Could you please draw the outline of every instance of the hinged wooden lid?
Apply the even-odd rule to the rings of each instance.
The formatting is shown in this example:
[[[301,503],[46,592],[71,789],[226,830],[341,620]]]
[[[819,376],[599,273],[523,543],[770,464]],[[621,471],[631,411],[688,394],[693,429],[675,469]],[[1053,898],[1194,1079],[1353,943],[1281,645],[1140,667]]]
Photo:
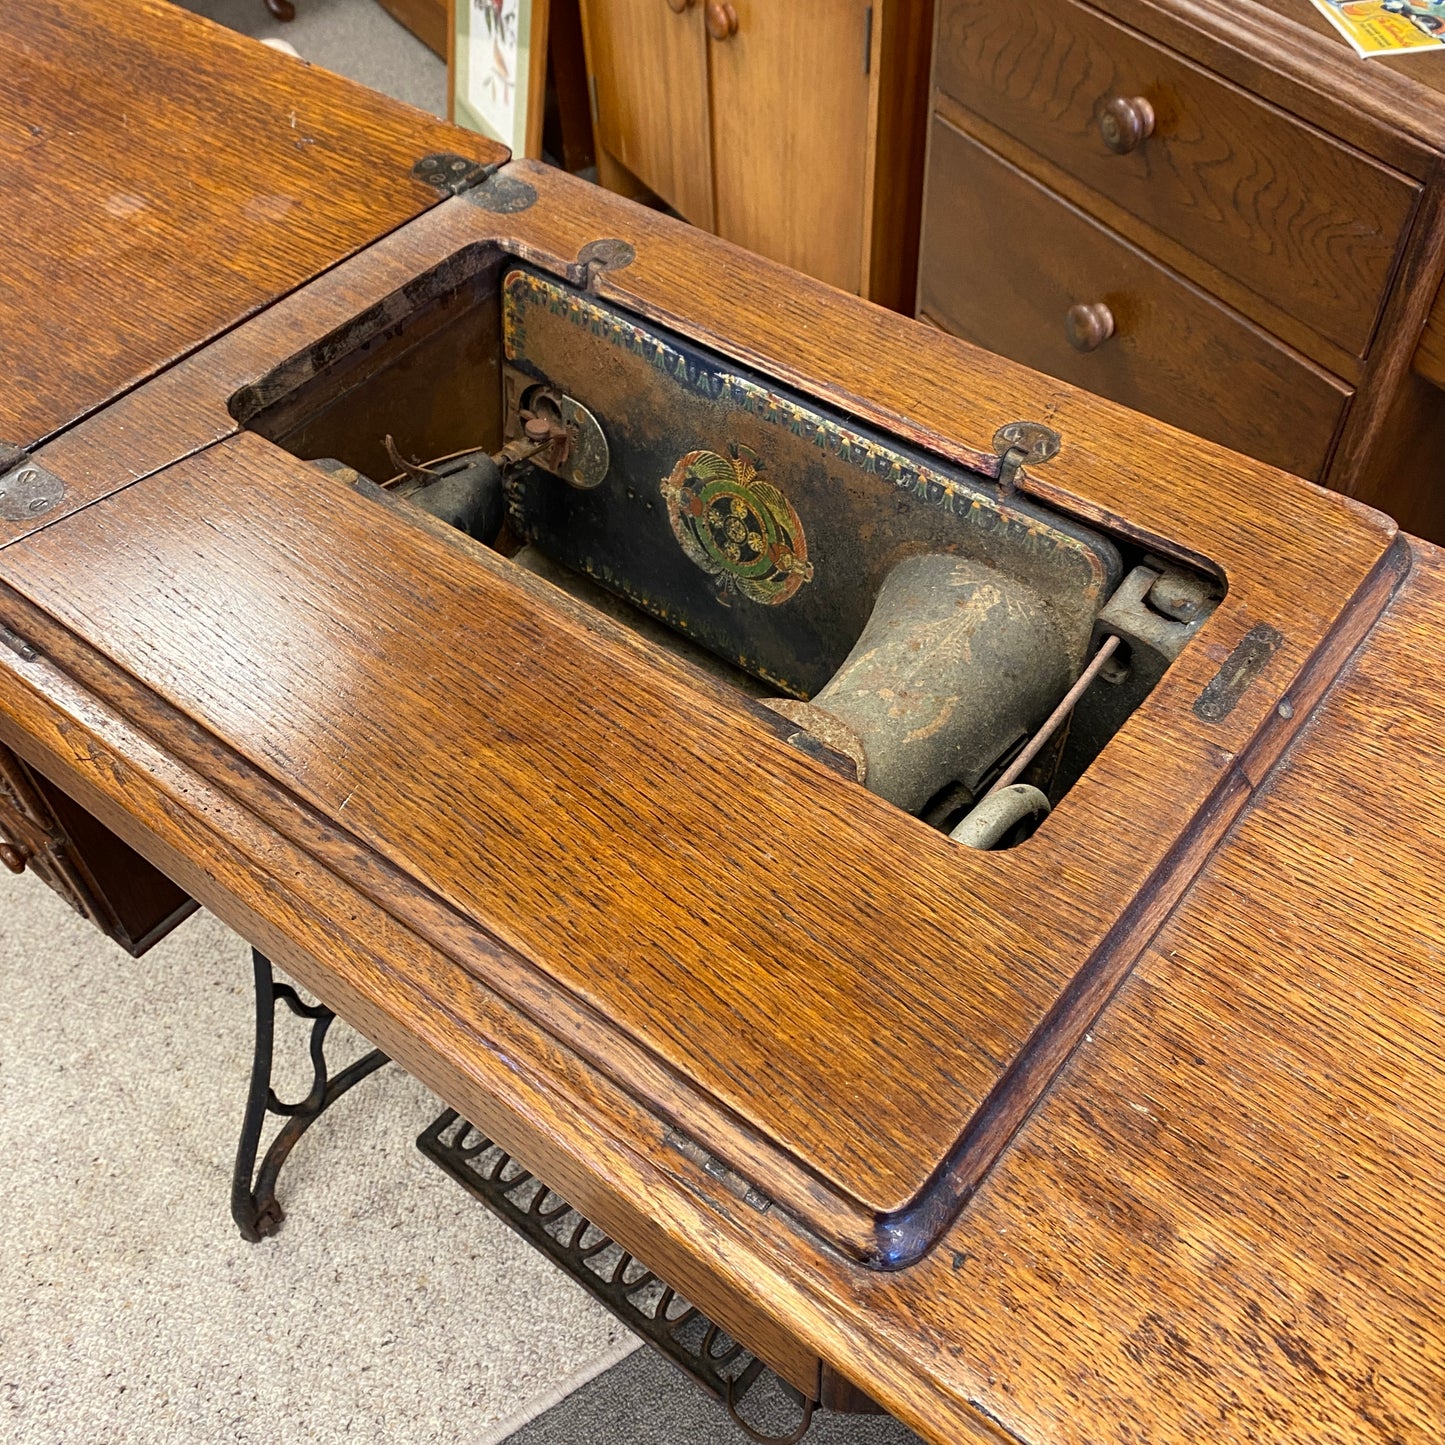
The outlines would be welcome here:
[[[18,0],[0,8],[0,172],[7,204],[0,241],[0,441],[22,450],[33,446],[450,193],[421,162],[438,152],[471,172],[506,158],[504,148],[229,32],[160,0],[94,0],[82,9],[58,0]]]

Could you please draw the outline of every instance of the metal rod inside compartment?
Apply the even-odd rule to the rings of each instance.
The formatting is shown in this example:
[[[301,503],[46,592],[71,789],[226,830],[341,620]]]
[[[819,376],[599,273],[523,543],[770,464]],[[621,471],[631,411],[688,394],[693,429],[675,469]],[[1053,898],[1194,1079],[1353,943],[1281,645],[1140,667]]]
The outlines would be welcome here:
[[[1047,743],[1117,649],[1121,640],[1117,635],[1110,635],[1088,665],[1029,742],[985,795],[989,796],[1014,783]]]

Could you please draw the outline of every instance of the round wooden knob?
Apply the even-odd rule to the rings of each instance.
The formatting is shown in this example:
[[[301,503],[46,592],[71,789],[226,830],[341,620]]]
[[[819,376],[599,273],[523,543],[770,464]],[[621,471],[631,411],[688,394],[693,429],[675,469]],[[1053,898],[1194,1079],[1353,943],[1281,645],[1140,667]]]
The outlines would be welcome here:
[[[1066,336],[1071,346],[1082,352],[1094,351],[1113,335],[1115,327],[1113,315],[1106,303],[1079,303],[1069,308],[1065,320]]]
[[[708,34],[716,41],[726,40],[736,32],[738,25],[738,19],[736,11],[730,0],[709,0],[705,13],[705,21]]]
[[[1103,106],[1099,119],[1100,132],[1107,147],[1116,154],[1125,154],[1133,151],[1154,131],[1155,113],[1149,101],[1142,97],[1111,97]]]
[[[696,0],[667,0],[670,9],[675,13],[682,14],[694,4]]]
[[[11,873],[20,874],[24,872],[30,855],[24,848],[10,842],[0,842],[0,861]]]

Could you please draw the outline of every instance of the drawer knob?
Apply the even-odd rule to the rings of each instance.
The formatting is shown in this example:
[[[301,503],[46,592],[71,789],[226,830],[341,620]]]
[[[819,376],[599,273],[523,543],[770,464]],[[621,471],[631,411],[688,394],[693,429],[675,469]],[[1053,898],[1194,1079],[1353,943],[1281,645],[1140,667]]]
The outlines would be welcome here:
[[[1081,352],[1090,352],[1103,345],[1114,333],[1115,325],[1112,313],[1107,304],[1099,303],[1081,303],[1071,306],[1066,314],[1065,323],[1066,336],[1071,346]]]
[[[1142,97],[1115,97],[1105,102],[1099,118],[1099,128],[1106,147],[1118,154],[1126,154],[1134,150],[1154,131],[1155,113],[1149,101]]]
[[[709,0],[705,14],[705,22],[708,33],[714,41],[726,40],[735,33],[738,27],[738,19],[736,11],[730,0]]]
[[[682,14],[694,4],[696,0],[667,0],[670,9],[675,13]]]
[[[20,846],[7,841],[0,843],[0,861],[11,873],[20,874],[24,872],[30,856],[29,851]]]

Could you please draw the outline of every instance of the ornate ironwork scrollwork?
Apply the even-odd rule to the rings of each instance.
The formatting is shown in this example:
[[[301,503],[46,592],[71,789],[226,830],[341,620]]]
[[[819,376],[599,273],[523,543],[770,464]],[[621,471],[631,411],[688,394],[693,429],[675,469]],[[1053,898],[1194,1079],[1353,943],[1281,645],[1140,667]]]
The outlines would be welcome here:
[[[290,984],[276,982],[270,959],[253,948],[256,1012],[256,1038],[250,1085],[233,1175],[231,1213],[244,1238],[254,1243],[277,1232],[285,1216],[276,1196],[277,1178],[287,1158],[311,1124],[344,1094],[390,1060],[380,1049],[369,1052],[332,1077],[325,1055],[326,1038],[335,1015],[322,1004],[307,1004]],[[312,1085],[304,1098],[290,1105],[281,1101],[271,1087],[276,1007],[281,1002],[296,1016],[310,1021],[309,1054],[312,1070]],[[287,1120],[271,1142],[257,1170],[256,1161],[262,1132],[268,1113]]]
[[[768,1371],[765,1365],[558,1194],[453,1110],[448,1110],[417,1138],[418,1148],[481,1202],[573,1278],[626,1325],[685,1372],[694,1382],[719,1401],[753,1440],[770,1440],[737,1417],[737,1405]],[[778,1445],[791,1445],[805,1434],[813,1416],[814,1402],[804,1401],[801,1425]]]

